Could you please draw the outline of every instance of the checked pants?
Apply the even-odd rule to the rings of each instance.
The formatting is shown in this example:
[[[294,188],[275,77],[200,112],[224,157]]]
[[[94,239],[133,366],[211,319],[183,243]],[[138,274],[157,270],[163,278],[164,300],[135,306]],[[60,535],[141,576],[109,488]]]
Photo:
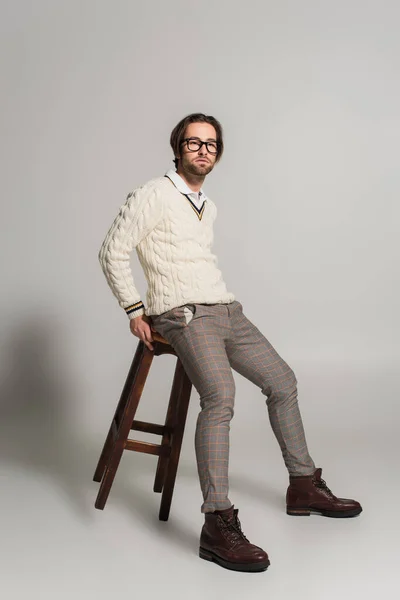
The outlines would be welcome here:
[[[283,459],[290,475],[311,475],[316,468],[308,450],[297,398],[297,382],[294,372],[278,354],[257,327],[244,315],[242,304],[236,300],[227,304],[188,304],[174,308],[161,314],[151,316],[152,325],[173,347],[181,361],[189,378],[199,394],[201,410],[198,416],[195,437],[196,458],[200,484],[204,500],[200,511],[204,513],[229,508],[231,503],[228,497],[229,486],[228,475],[230,422],[234,413],[235,385],[232,368],[259,387],[265,396],[271,426],[281,449]]]

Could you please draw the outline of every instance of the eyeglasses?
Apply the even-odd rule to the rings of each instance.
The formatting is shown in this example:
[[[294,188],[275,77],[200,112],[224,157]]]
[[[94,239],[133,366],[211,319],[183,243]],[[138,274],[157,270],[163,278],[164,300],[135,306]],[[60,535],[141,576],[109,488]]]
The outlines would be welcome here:
[[[185,138],[182,143],[186,143],[187,149],[191,152],[195,152],[201,149],[204,144],[208,152],[213,155],[217,154],[219,146],[219,143],[214,141],[202,141],[198,138]]]

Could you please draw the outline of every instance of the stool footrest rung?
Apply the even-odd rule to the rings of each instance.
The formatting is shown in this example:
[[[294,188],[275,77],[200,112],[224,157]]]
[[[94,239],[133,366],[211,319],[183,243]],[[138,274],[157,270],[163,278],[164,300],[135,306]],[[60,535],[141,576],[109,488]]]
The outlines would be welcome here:
[[[143,432],[150,433],[162,436],[167,432],[172,433],[172,429],[162,425],[135,420],[131,424],[131,430],[139,431]]]
[[[152,443],[127,439],[124,448],[128,450],[139,452],[146,453],[159,456],[163,456],[167,457],[170,455],[171,447],[166,445],[161,445]]]

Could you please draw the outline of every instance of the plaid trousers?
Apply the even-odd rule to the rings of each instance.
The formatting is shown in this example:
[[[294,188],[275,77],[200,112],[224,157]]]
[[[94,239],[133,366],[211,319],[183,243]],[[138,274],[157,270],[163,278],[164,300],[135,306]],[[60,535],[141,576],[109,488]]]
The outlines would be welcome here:
[[[311,475],[316,467],[309,454],[297,399],[297,382],[294,372],[278,354],[257,327],[244,315],[242,304],[236,300],[227,304],[188,304],[177,307],[161,314],[151,316],[152,325],[172,346],[180,359],[189,378],[199,394],[201,410],[197,420],[195,438],[196,461],[203,498],[201,512],[211,512],[231,507],[231,503],[228,497],[229,485],[228,479],[230,422],[234,414],[235,384],[231,368],[259,387],[266,398],[270,423],[280,447],[284,461],[290,475]]]

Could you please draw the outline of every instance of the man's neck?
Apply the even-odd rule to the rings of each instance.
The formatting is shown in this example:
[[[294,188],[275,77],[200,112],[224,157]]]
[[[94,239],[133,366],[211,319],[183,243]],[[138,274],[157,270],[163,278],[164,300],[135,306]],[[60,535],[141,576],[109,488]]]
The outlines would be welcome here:
[[[183,172],[179,170],[179,168],[178,167],[177,173],[194,192],[199,192],[201,188],[204,181],[205,177],[193,175],[193,174]]]

